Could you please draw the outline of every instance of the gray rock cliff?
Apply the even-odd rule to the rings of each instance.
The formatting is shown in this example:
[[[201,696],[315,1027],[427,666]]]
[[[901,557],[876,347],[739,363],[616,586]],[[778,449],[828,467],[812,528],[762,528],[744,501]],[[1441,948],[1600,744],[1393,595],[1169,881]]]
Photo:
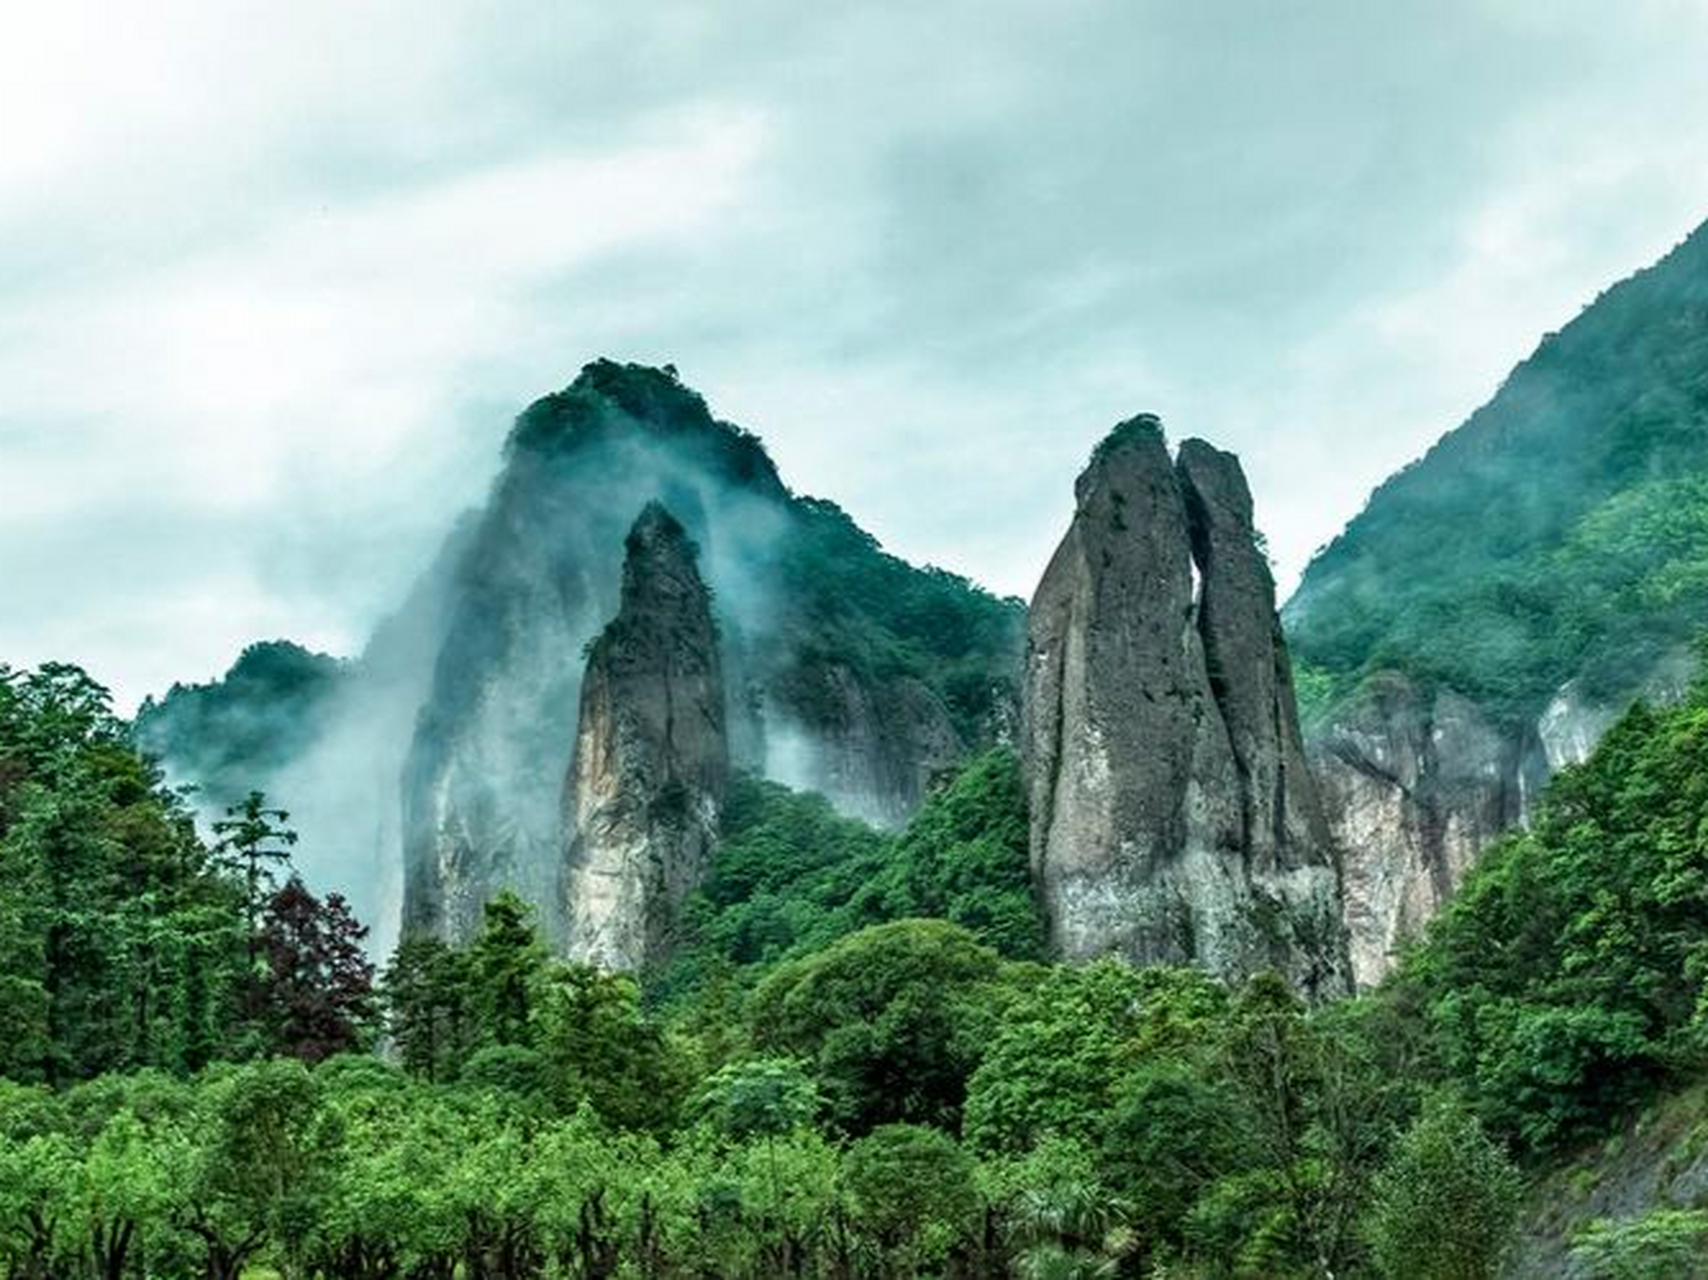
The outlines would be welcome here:
[[[569,388],[536,402],[516,420],[493,493],[450,550],[436,612],[399,621],[431,654],[401,773],[403,928],[464,941],[478,928],[484,901],[507,887],[538,906],[544,934],[560,951],[569,949],[576,911],[564,889],[564,779],[577,750],[585,653],[623,604],[621,547],[638,510],[661,501],[700,549],[698,571],[710,589],[719,630],[728,755],[734,766],[827,795],[840,810],[891,826],[905,821],[938,773],[966,757],[998,719],[1017,664],[1022,610],[948,574],[921,570],[889,556],[839,508],[789,492],[756,436],[713,417],[703,400],[670,371],[601,361],[589,365]]]
[[[1139,963],[1193,963],[1231,979],[1274,967],[1311,995],[1335,994],[1349,987],[1336,868],[1302,747],[1268,568],[1255,544],[1249,493],[1236,459],[1193,440],[1171,461],[1157,420],[1143,416],[1121,425],[1105,440],[1076,484],[1077,512],[1032,601],[1026,663],[1023,744],[1031,809],[1032,860],[1054,947],[1068,959],[1115,953]]]
[[[1402,944],[1414,937],[1455,892],[1482,849],[1505,832],[1526,822],[1551,773],[1586,759],[1603,734],[1637,697],[1666,702],[1682,693],[1695,667],[1688,648],[1669,651],[1629,687],[1592,698],[1577,679],[1564,683],[1534,722],[1503,726],[1475,702],[1447,688],[1428,692],[1397,671],[1372,674],[1312,732],[1309,750],[1329,824],[1342,860],[1345,909],[1355,981],[1361,986],[1374,985],[1392,969]]]
[[[723,678],[709,592],[698,574],[696,549],[683,528],[660,504],[648,504],[627,537],[619,613],[591,645],[582,684],[573,763],[565,787],[565,829],[570,833],[564,871],[563,905],[570,957],[609,969],[636,970],[665,954],[678,908],[705,875],[728,782],[730,765]]]

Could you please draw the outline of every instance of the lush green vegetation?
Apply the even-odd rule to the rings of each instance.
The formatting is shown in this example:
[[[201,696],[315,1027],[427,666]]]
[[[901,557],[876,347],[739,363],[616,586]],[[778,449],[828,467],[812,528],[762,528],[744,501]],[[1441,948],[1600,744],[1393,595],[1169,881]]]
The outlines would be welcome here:
[[[931,567],[919,568],[889,554],[833,502],[797,497],[790,529],[776,551],[780,595],[787,603],[785,630],[787,667],[781,678],[793,685],[791,704],[811,709],[819,703],[827,720],[839,714],[835,683],[825,677],[826,668],[846,666],[867,679],[913,678],[942,698],[963,741],[973,743],[990,740],[993,715],[1017,703],[1015,683],[1024,633],[1024,607],[1019,600],[998,598],[959,575]]]
[[[1392,666],[1422,681],[1445,683],[1507,718],[1532,717],[1562,681],[1581,674],[1593,691],[1624,692],[1670,649],[1690,641],[1708,625],[1708,263],[1708,228],[1703,228],[1661,263],[1612,288],[1515,371],[1493,399],[1416,463],[1385,482],[1344,532],[1315,558],[1286,614],[1294,656],[1331,685],[1318,696],[1343,693],[1372,671]]]
[[[1465,1083],[1483,1120],[1523,1150],[1548,1151],[1599,1129],[1620,1111],[1702,1064],[1704,1048],[1704,981],[1708,973],[1708,754],[1708,691],[1700,686],[1679,705],[1659,710],[1638,703],[1608,735],[1590,761],[1555,778],[1531,828],[1492,847],[1392,985],[1391,1000],[1418,1011],[1440,1071]]]
[[[203,802],[217,811],[240,801],[257,782],[273,776],[299,756],[323,733],[337,693],[349,677],[348,665],[281,639],[249,645],[220,680],[196,685],[175,684],[160,700],[146,699],[138,712],[134,728],[138,742],[151,756],[170,761],[182,775],[198,779]]]
[[[335,895],[322,902],[292,878],[282,885],[275,871],[295,837],[279,823],[288,818],[256,795],[234,811],[219,844],[204,848],[180,799],[163,788],[158,771],[131,746],[128,729],[112,713],[106,691],[75,667],[50,665],[26,674],[0,667],[0,1001],[0,1073],[17,1080],[65,1083],[109,1071],[151,1067],[187,1072],[220,1058],[287,1050],[311,1058],[359,1044],[372,971],[360,951],[365,932]]]
[[[67,667],[0,680],[0,940],[5,988],[0,1095],[0,1263],[11,1276],[238,1276],[246,1266],[306,1277],[1106,1275],[1199,1277],[1492,1276],[1511,1241],[1523,1178],[1621,1122],[1664,1089],[1701,1077],[1708,934],[1708,686],[1671,709],[1634,708],[1589,763],[1559,775],[1532,829],[1497,845],[1383,990],[1313,1011],[1270,976],[1232,989],[1196,971],[1043,963],[1024,877],[1024,812],[1011,756],[979,758],[893,837],[838,818],[819,800],[751,781],[737,788],[723,845],[671,971],[638,981],[556,961],[539,941],[528,906],[501,896],[467,947],[407,939],[373,991],[349,915],[268,868],[290,852],[287,818],[261,796],[234,811],[218,844],[205,848],[87,677]],[[1676,1265],[1701,1238],[1701,1215],[1677,1213],[1593,1227],[1575,1245],[1595,1274],[1640,1275]]]
[[[722,837],[706,882],[687,906],[678,956],[666,972],[653,976],[653,992],[673,999],[711,983],[732,982],[744,989],[777,962],[810,954],[865,926],[911,917],[938,917],[965,926],[982,942],[1013,959],[1042,957],[1042,935],[1030,883],[1025,803],[1017,759],[1003,748],[974,759],[926,803],[901,834],[890,836],[836,813],[822,797],[754,778],[737,779],[724,814]]]
[[[1699,1280],[1708,1274],[1708,1211],[1677,1209],[1657,1209],[1631,1221],[1594,1223],[1580,1235],[1573,1250],[1574,1259],[1589,1275],[1608,1280]]]

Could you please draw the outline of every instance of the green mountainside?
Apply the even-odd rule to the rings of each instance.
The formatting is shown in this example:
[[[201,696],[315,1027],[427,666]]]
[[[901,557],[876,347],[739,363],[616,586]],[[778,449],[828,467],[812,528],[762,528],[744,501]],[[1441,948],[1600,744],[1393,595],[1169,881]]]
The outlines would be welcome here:
[[[175,684],[160,699],[146,698],[134,718],[138,745],[158,758],[170,760],[177,775],[195,781],[208,804],[219,809],[236,802],[253,786],[263,784],[308,749],[325,729],[335,699],[351,672],[348,664],[285,640],[250,644],[220,679],[196,685]]]
[[[1595,693],[1625,693],[1668,648],[1693,639],[1708,623],[1708,238],[1705,225],[1661,261],[1608,290],[1515,370],[1491,400],[1419,459],[1382,484],[1344,531],[1313,559],[1284,614],[1292,649],[1319,704],[1348,690],[1363,676],[1388,667],[1472,697],[1501,721],[1532,718],[1563,681],[1581,676]]]

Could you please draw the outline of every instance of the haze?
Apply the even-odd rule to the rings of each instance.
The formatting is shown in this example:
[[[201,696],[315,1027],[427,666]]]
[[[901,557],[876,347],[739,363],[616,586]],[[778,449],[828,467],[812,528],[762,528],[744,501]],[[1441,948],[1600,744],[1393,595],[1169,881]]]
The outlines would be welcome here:
[[[1028,596],[1068,516],[1073,475],[1109,425],[1142,409],[1243,455],[1284,588],[1378,482],[1490,395],[1506,371],[1606,285],[1659,256],[1708,213],[1708,6],[1686,0],[1600,3],[1082,3],[817,6],[778,4],[184,4],[8,5],[0,62],[0,662],[77,661],[115,687],[121,702],[223,669],[246,641],[278,635],[348,654],[402,594],[458,511],[481,498],[511,416],[595,356],[674,363],[720,414],[762,434],[791,485],[840,502],[897,553],[962,571],[1001,592]]]

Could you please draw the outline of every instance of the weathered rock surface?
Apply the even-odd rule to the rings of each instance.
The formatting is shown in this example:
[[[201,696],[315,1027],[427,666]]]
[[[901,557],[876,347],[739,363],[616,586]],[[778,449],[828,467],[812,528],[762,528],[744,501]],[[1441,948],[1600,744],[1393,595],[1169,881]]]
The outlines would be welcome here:
[[[1490,724],[1475,704],[1447,690],[1426,697],[1406,678],[1393,674],[1374,679],[1315,736],[1313,746],[1319,787],[1341,856],[1346,917],[1356,982],[1375,983],[1391,966],[1397,946],[1419,929],[1453,893],[1482,846],[1521,819],[1547,773],[1534,739],[1516,739]]]
[[[785,691],[775,691],[760,703],[765,775],[799,790],[819,792],[829,798],[838,810],[882,828],[901,827],[936,781],[965,757],[967,749],[940,700],[919,681],[904,677],[877,683],[862,679],[844,662],[825,661],[797,674],[791,684],[811,683],[811,693],[790,702]]]
[[[564,778],[575,752],[585,650],[619,609],[622,545],[637,510],[662,501],[702,551],[698,570],[710,588],[719,625],[729,756],[734,765],[825,793],[841,810],[892,826],[906,820],[937,773],[964,758],[980,739],[956,720],[944,693],[907,668],[945,661],[931,646],[949,643],[885,605],[898,588],[978,597],[972,586],[896,562],[834,506],[790,494],[757,437],[712,417],[704,401],[669,371],[601,361],[588,366],[570,388],[537,402],[519,418],[507,444],[505,466],[488,503],[459,536],[436,616],[402,627],[426,636],[433,656],[402,775],[403,928],[465,941],[479,926],[483,902],[506,887],[539,906],[544,933],[560,950],[569,947],[573,915],[564,887]],[[991,680],[1011,682],[1018,655],[1019,606],[978,596],[1013,638],[1006,647],[954,655],[962,663],[988,661]],[[868,590],[864,599],[822,589],[827,573],[840,573]],[[851,636],[901,662],[850,661]]]
[[[1276,610],[1274,582],[1267,561],[1256,545],[1252,498],[1236,457],[1198,440],[1187,440],[1179,449],[1177,467],[1187,507],[1194,557],[1203,577],[1197,618],[1211,690],[1225,722],[1239,776],[1242,805],[1242,847],[1253,867],[1263,873],[1294,869],[1320,858],[1328,846],[1328,834],[1312,783],[1298,723],[1291,665]]]
[[[698,573],[696,549],[681,525],[658,503],[648,504],[627,537],[620,610],[590,648],[581,694],[574,759],[565,788],[565,828],[571,833],[564,869],[563,903],[570,957],[610,969],[636,970],[665,953],[677,911],[707,868],[730,773],[724,685],[709,592]]]
[[[1361,987],[1375,984],[1391,969],[1405,940],[1412,939],[1454,893],[1483,847],[1527,819],[1549,776],[1558,768],[1585,760],[1601,737],[1636,697],[1667,701],[1682,692],[1693,668],[1689,652],[1681,650],[1668,654],[1631,689],[1592,698],[1575,678],[1561,687],[1535,723],[1514,728],[1493,722],[1476,703],[1444,688],[1429,695],[1396,671],[1373,674],[1313,732],[1310,753],[1330,827],[1341,855],[1346,918],[1355,980]]]
[[[1033,599],[1028,642],[1023,743],[1031,808],[1032,858],[1053,944],[1068,959],[1115,952],[1139,963],[1194,963],[1231,978],[1274,966],[1310,994],[1333,994],[1348,988],[1336,869],[1301,745],[1268,569],[1254,543],[1250,497],[1236,459],[1197,441],[1183,446],[1178,466],[1171,461],[1157,421],[1140,417],[1116,428],[1076,482],[1077,512]]]

